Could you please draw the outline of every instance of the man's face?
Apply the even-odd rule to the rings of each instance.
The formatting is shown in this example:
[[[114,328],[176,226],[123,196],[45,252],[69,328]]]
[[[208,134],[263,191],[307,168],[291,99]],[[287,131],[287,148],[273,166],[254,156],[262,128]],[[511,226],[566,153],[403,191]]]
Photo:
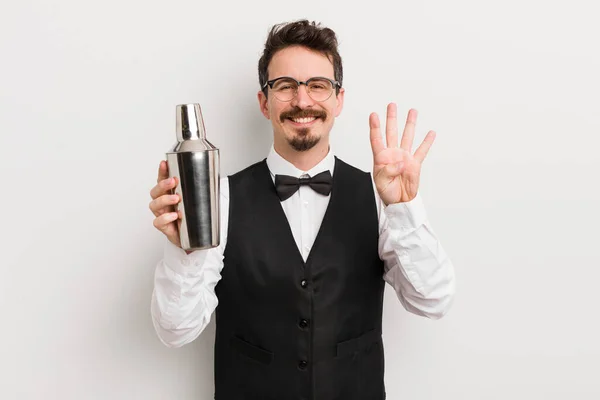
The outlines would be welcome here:
[[[323,101],[316,101],[309,96],[305,85],[300,85],[296,96],[287,102],[278,100],[270,88],[267,98],[261,90],[258,94],[261,110],[267,119],[270,119],[273,127],[275,142],[281,145],[286,143],[298,151],[305,151],[313,147],[318,143],[323,140],[329,143],[329,134],[335,119],[342,112],[344,89],[340,89],[340,93],[336,95],[335,90],[329,98]],[[335,81],[333,63],[325,56],[301,46],[293,46],[276,52],[268,66],[268,80],[274,79],[285,76],[294,78],[299,81],[305,81],[313,77],[325,77]]]

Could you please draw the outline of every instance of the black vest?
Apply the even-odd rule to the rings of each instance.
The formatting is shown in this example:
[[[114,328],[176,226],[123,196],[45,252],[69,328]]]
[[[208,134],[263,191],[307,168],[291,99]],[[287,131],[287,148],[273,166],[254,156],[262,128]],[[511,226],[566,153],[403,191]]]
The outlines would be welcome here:
[[[215,366],[215,400],[381,400],[385,398],[384,377],[384,353],[381,333],[384,286],[383,264],[378,255],[378,218],[371,176],[347,164],[336,157],[331,198],[319,231],[306,263],[298,249],[276,192],[265,159],[229,177],[230,197],[228,235],[221,279],[215,289],[219,302],[216,309]]]

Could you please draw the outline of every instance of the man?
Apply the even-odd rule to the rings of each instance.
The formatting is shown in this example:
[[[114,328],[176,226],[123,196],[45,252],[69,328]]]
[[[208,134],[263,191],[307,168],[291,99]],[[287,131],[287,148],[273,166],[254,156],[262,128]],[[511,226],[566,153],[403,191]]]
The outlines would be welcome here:
[[[370,114],[370,135],[374,160],[373,175],[356,169],[335,156],[329,145],[329,133],[343,106],[342,64],[334,31],[304,20],[275,26],[269,34],[259,65],[259,108],[273,126],[273,144],[267,158],[221,181],[222,242],[218,248],[187,253],[180,249],[173,206],[180,199],[166,193],[178,183],[168,179],[166,163],[161,161],[157,186],[152,189],[150,207],[156,216],[154,226],[168,237],[164,257],[157,265],[151,308],[155,329],[166,346],[182,346],[199,336],[215,311],[216,323],[215,352],[215,400],[262,399],[368,400],[385,399],[382,310],[385,281],[392,285],[405,309],[415,314],[436,319],[446,314],[452,302],[455,284],[453,267],[429,225],[418,190],[421,165],[435,137],[430,131],[416,151],[411,153],[417,112],[411,109],[399,144],[395,104],[387,106],[386,143],[382,139],[377,114]]]

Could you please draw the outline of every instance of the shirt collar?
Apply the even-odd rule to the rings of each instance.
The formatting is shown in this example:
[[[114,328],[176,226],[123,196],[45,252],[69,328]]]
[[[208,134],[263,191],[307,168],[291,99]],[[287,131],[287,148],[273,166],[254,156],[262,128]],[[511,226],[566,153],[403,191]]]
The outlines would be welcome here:
[[[271,148],[266,160],[269,169],[274,180],[274,175],[290,175],[298,178],[303,175],[306,174],[312,177],[319,173],[329,170],[333,177],[333,173],[335,161],[333,152],[330,148],[326,156],[316,165],[308,171],[303,171],[299,169],[276,152],[272,144]]]

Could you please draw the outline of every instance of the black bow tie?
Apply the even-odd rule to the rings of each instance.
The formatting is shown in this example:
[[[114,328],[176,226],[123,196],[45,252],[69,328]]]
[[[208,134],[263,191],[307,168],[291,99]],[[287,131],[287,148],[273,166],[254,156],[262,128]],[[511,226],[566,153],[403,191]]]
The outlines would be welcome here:
[[[331,192],[332,178],[330,171],[328,170],[309,178],[298,178],[286,175],[275,175],[275,187],[280,200],[283,201],[290,197],[299,189],[300,185],[309,185],[312,189],[321,194],[327,195]]]

